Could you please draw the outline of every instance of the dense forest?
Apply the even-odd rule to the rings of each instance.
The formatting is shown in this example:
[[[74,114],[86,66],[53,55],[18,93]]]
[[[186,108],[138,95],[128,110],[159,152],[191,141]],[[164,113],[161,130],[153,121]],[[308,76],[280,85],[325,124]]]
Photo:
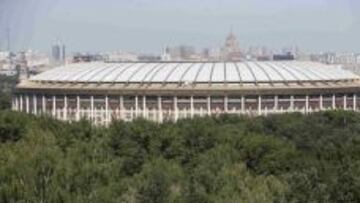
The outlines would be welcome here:
[[[91,126],[87,121],[72,123],[56,121],[46,117],[37,117],[9,111],[0,111],[0,202],[6,203],[11,202],[129,202],[150,203],[173,202],[192,202],[196,203],[215,202],[235,203],[242,202],[250,203],[281,202],[305,203],[310,202],[360,202],[360,114],[351,112],[334,111],[304,115],[296,113],[253,118],[224,115],[219,117],[200,118],[181,120],[176,123],[167,123],[159,124],[143,120],[138,120],[128,123],[117,121],[106,127]]]
[[[11,95],[16,85],[18,76],[8,76],[0,75],[0,110],[8,109],[11,108]]]
[[[1,77],[0,85],[0,203],[23,202],[77,202],[90,203],[105,202],[152,203],[172,202],[215,203],[219,202],[232,203],[244,202],[249,203],[263,203],[267,202],[286,203],[360,202],[360,113],[333,111],[304,115],[296,113],[263,117],[242,117],[226,115],[213,117],[180,120],[176,123],[164,123],[160,124],[142,120],[131,122],[113,122],[109,127],[93,126],[85,120],[73,123],[57,121],[47,117],[38,117],[9,111],[11,94],[16,82],[16,77]]]

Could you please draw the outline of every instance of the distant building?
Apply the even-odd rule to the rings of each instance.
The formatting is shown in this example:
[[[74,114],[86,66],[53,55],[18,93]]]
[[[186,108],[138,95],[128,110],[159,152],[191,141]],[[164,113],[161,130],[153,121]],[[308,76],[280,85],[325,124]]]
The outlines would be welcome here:
[[[295,58],[293,54],[289,52],[285,54],[277,54],[273,55],[273,60],[276,61],[288,61],[295,60]]]
[[[271,57],[269,56],[258,56],[257,58],[256,56],[256,61],[270,61],[271,59]]]
[[[33,72],[39,72],[39,69],[48,68],[50,67],[50,59],[48,55],[47,54],[32,50],[28,50],[24,52],[27,63],[30,73]]]
[[[338,64],[356,64],[356,55],[353,53],[338,53],[337,55],[336,53],[335,63]]]
[[[11,54],[10,52],[6,51],[2,52],[0,52],[0,61],[4,60],[8,60],[10,58]]]
[[[56,44],[57,45],[53,45],[52,48],[52,61],[54,62],[58,62],[60,61],[60,57],[61,57],[60,53],[61,49],[60,51],[60,46]]]
[[[171,47],[167,47],[167,51],[171,59],[171,60],[176,61],[182,61],[191,60],[195,57],[196,59],[196,52],[195,48],[191,46],[181,45],[179,46]]]
[[[172,57],[171,59],[170,50],[170,48],[169,47],[165,47],[163,50],[163,52],[161,56],[161,61],[171,61]]]
[[[221,59],[221,49],[219,48],[212,48],[210,49],[209,50],[209,59],[207,60],[212,61],[217,61]]]
[[[98,61],[104,61],[104,59],[105,61],[104,56],[103,56],[99,54],[95,54],[82,53],[78,53],[74,54],[72,62],[75,63],[91,62]]]
[[[101,54],[102,55],[103,55],[104,60],[111,62],[122,62],[131,61],[133,62],[138,61],[138,55],[135,55],[137,54],[121,51],[115,51],[117,52],[113,52]]]
[[[225,61],[239,61],[243,60],[243,55],[240,49],[237,38],[235,36],[232,32],[230,32],[226,39],[224,46],[221,51],[222,53],[222,59]]]
[[[29,78],[30,74],[28,64],[26,58],[25,52],[20,52],[16,61],[16,70],[19,76],[19,80],[27,80]]]
[[[66,60],[66,48],[64,44],[62,46],[62,52],[61,59],[64,64]]]
[[[209,48],[205,48],[203,49],[201,54],[202,58],[207,59],[211,58],[210,57],[210,49]]]
[[[248,53],[252,55],[254,58],[267,56],[268,58],[271,54],[267,47],[263,46],[261,47],[250,47]]]
[[[55,66],[61,65],[65,64],[66,58],[66,49],[65,45],[59,42],[57,42],[52,46],[52,50],[51,55],[52,56],[51,61],[52,65]]]
[[[17,73],[17,71],[13,69],[0,69],[0,75],[11,76],[15,76]]]
[[[348,53],[344,52],[346,53],[325,53],[315,54],[311,54],[310,57],[312,61],[320,62],[328,64],[334,64],[351,65],[359,63],[359,57],[357,54],[353,53]]]
[[[145,62],[154,62],[161,61],[162,57],[161,59],[161,56],[149,55],[142,55],[138,56],[138,61]]]

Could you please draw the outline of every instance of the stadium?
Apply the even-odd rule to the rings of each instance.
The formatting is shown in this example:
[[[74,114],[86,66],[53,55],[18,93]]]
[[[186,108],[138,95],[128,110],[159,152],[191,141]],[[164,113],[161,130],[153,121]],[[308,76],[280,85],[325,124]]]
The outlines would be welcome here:
[[[230,114],[255,116],[291,112],[309,113],[323,110],[338,109],[357,111],[360,107],[360,89],[359,76],[343,69],[339,66],[311,62],[289,61],[271,61],[267,62],[134,62],[112,63],[101,62],[74,64],[67,65],[55,68],[32,77],[19,83],[13,98],[13,110],[36,114],[46,114],[58,119],[69,121],[75,121],[83,118],[88,119],[97,124],[107,124],[115,119],[129,121],[140,117],[158,122],[173,121],[184,118],[192,118],[198,116]]]

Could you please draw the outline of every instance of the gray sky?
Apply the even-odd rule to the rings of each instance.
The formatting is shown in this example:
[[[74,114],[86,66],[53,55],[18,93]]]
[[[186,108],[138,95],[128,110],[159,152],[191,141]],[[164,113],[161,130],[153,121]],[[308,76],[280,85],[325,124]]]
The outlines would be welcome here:
[[[354,0],[146,0],[0,0],[0,48],[5,49],[5,31],[7,26],[11,27],[12,50],[26,49],[30,48],[49,52],[51,44],[58,39],[65,42],[70,52],[81,51],[127,50],[136,52],[153,53],[159,52],[164,45],[188,44],[199,48],[220,46],[231,27],[239,39],[241,47],[264,45],[273,48],[279,48],[290,45],[298,45],[302,50],[313,51],[351,51],[360,52],[360,0]]]

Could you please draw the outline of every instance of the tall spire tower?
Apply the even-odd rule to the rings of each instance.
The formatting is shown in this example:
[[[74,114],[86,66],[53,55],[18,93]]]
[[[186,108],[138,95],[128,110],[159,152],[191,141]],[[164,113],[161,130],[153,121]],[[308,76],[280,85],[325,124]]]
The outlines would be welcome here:
[[[231,28],[230,32],[228,35],[225,41],[224,47],[222,49],[222,56],[223,60],[228,61],[238,61],[242,60],[242,54],[239,46],[238,41],[235,35],[234,35],[232,27]]]

